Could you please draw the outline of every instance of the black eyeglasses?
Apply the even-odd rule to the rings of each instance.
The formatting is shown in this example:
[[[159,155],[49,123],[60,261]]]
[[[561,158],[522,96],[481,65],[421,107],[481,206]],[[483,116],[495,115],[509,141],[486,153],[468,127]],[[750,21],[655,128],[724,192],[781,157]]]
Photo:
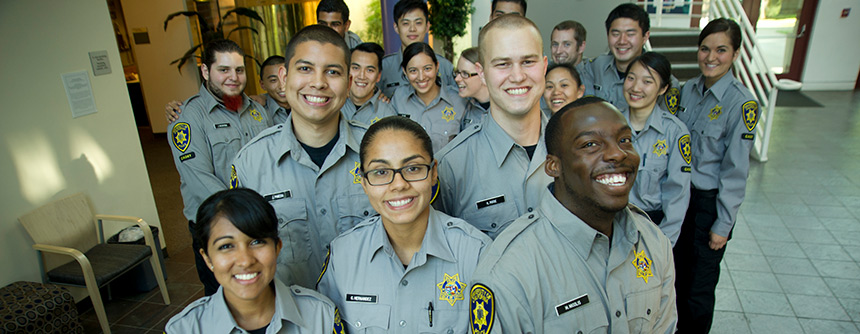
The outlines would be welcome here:
[[[457,76],[462,76],[463,79],[467,79],[474,76],[478,75],[478,73],[471,73],[464,71],[459,71],[455,70],[453,71],[453,75],[456,79]]]
[[[386,185],[392,183],[396,174],[399,172],[405,181],[410,182],[425,180],[428,177],[431,166],[427,164],[416,164],[402,167],[397,169],[387,168],[382,168],[374,169],[364,173],[364,177],[370,185],[377,186]]]

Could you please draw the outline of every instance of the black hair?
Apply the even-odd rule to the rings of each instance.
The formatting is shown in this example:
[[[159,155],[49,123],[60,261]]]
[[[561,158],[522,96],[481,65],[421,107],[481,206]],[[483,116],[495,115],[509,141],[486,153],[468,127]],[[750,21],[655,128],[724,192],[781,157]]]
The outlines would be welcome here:
[[[287,45],[285,53],[285,61],[288,65],[295,55],[296,50],[299,45],[305,42],[313,41],[325,44],[332,44],[343,51],[345,64],[348,70],[350,62],[350,54],[349,49],[343,37],[329,27],[321,25],[311,25],[303,28],[293,36]],[[286,66],[286,67],[289,72],[289,66]]]
[[[222,217],[228,220],[243,233],[254,239],[268,239],[279,240],[278,229],[278,219],[274,209],[261,195],[254,191],[246,188],[235,188],[217,192],[206,199],[198,208],[193,230],[193,237],[203,247],[204,253],[208,254],[208,244],[213,224],[218,217]]]
[[[380,132],[386,130],[399,130],[408,132],[421,142],[421,145],[428,155],[430,160],[433,161],[433,151],[431,139],[423,127],[418,123],[408,118],[401,116],[390,116],[381,119],[370,126],[366,132],[360,144],[360,160],[362,173],[364,170],[365,163],[367,160],[367,152],[376,135]]]
[[[510,2],[519,4],[522,7],[523,11],[522,16],[526,16],[527,6],[526,0],[492,0],[491,5],[491,16],[495,9],[498,2]]]
[[[316,11],[317,18],[321,12],[332,13],[332,12],[341,14],[342,23],[345,24],[349,19],[349,9],[343,0],[321,0],[318,5]]]
[[[382,59],[384,56],[384,50],[379,44],[371,42],[366,42],[360,44],[356,46],[351,50],[351,54],[358,51],[375,54],[377,57],[377,68],[380,73],[382,72]]]
[[[263,73],[264,68],[268,67],[268,66],[284,64],[285,60],[283,56],[275,55],[268,57],[262,64],[260,68],[260,77],[261,79],[265,79]]]
[[[429,10],[427,4],[422,0],[403,0],[396,3],[393,10],[395,24],[399,24],[399,20],[405,15],[409,12],[416,9],[420,9],[424,16],[425,20],[429,20]]]
[[[407,70],[408,62],[418,54],[424,54],[431,58],[431,59],[437,68],[437,73],[435,81],[436,86],[441,85],[441,78],[438,74],[438,60],[432,48],[429,44],[422,42],[415,42],[406,47],[402,54],[401,68],[405,71]]]
[[[641,7],[633,3],[623,3],[612,10],[607,18],[605,22],[606,32],[609,33],[613,21],[620,18],[628,18],[637,22],[642,31],[643,35],[650,30],[650,19],[648,13]]]
[[[739,50],[742,42],[742,37],[739,25],[733,20],[725,18],[720,18],[709,22],[699,35],[698,44],[700,46],[705,38],[710,35],[715,33],[724,32],[730,38],[732,46],[735,51]]]
[[[553,31],[559,30],[557,31],[574,30],[574,38],[577,42],[577,49],[586,41],[587,33],[586,29],[580,22],[571,20],[566,20],[556,25],[553,29]]]
[[[216,60],[216,53],[233,53],[233,52],[237,53],[244,58],[244,53],[240,46],[231,40],[225,39],[217,39],[209,42],[205,45],[202,60],[204,65],[208,67],[212,66]]]
[[[606,102],[604,99],[594,96],[585,96],[574,101],[561,108],[559,111],[552,115],[545,128],[545,141],[547,153],[553,155],[558,156],[558,151],[561,146],[562,129],[561,118],[565,112],[572,109],[595,103]]]
[[[653,69],[659,76],[661,82],[659,88],[661,89],[671,84],[671,65],[668,59],[662,54],[655,52],[647,52],[635,58],[629,63],[625,72],[625,76],[627,75],[634,64],[638,63],[642,65],[647,69]]]
[[[553,69],[562,69],[567,71],[576,82],[578,86],[583,85],[580,74],[576,68],[572,64],[566,63],[561,63],[557,64],[550,65],[547,69],[546,74],[547,77]]]

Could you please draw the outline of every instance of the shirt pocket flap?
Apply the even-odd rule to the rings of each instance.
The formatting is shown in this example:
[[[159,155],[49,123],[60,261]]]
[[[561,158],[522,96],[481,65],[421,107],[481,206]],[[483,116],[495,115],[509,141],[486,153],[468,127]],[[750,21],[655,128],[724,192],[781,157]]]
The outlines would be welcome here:
[[[367,330],[376,329],[388,330],[389,326],[390,309],[390,305],[368,304],[362,304],[348,303],[344,306],[345,310],[342,318],[349,328],[351,333],[359,332]]]

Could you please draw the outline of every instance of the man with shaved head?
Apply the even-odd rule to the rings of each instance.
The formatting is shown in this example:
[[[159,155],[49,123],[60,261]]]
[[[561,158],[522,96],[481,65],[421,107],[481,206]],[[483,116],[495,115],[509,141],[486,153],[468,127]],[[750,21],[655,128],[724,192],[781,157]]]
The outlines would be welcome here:
[[[460,217],[479,228],[493,238],[518,216],[534,210],[542,190],[552,180],[542,171],[546,149],[541,137],[547,118],[541,113],[539,103],[544,89],[547,60],[542,54],[542,42],[540,32],[534,23],[525,17],[516,15],[504,15],[492,21],[481,30],[479,37],[480,58],[477,64],[477,73],[486,83],[490,97],[489,117],[465,129],[439,153],[440,194],[436,204],[438,209],[452,216]]]

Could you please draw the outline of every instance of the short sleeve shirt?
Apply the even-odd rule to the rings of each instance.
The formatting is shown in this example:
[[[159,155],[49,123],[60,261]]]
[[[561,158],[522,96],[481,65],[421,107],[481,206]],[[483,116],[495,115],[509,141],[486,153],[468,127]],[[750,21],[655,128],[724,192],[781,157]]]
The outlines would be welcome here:
[[[493,238],[515,219],[521,215],[533,211],[537,206],[542,191],[552,180],[544,171],[546,152],[543,132],[548,119],[542,114],[540,137],[531,160],[524,148],[516,143],[494,120],[490,112],[481,124],[473,126],[462,133],[436,156],[439,161],[439,194],[436,200],[436,208],[452,216],[459,217],[470,223]]]
[[[391,103],[396,113],[401,116],[407,117],[419,123],[427,132],[431,139],[434,152],[437,152],[459,133],[463,117],[466,112],[466,101],[458,95],[455,89],[442,83],[437,97],[426,105],[411,86],[399,87],[392,98]]]
[[[704,88],[705,78],[701,75],[686,82],[682,91],[681,108],[676,115],[690,129],[693,152],[691,181],[694,188],[701,190],[718,190],[717,201],[717,220],[710,230],[720,236],[728,236],[736,220],[737,213],[745,195],[746,180],[749,172],[749,155],[755,138],[756,128],[760,115],[758,103],[747,88],[734,78],[731,70],[705,91]]]
[[[577,68],[582,70],[580,72],[584,87],[586,96],[591,95],[603,98],[615,106],[620,110],[624,110],[629,108],[623,93],[624,78],[621,78],[618,73],[619,70],[623,73],[626,69],[617,69],[614,56],[611,54],[605,54],[593,59],[583,60]],[[658,99],[658,103],[673,113],[677,110],[680,85],[677,79],[673,76],[671,76],[670,86],[662,98]]]
[[[431,208],[426,232],[420,249],[405,268],[392,247],[380,217],[373,217],[332,241],[330,259],[318,286],[319,291],[332,299],[341,311],[345,325],[351,333],[465,333],[468,329],[468,284],[482,250],[492,242],[487,236],[462,220],[448,216]],[[430,304],[433,306],[431,327]]]
[[[185,101],[182,112],[176,122],[169,124],[167,129],[175,165],[180,175],[180,189],[185,206],[183,212],[187,220],[194,220],[199,206],[204,200],[214,193],[228,188],[230,184],[232,161],[240,148],[265,129],[272,125],[272,121],[264,107],[243,95],[243,103],[238,112],[228,111],[202,84],[199,93]]]
[[[538,211],[522,216],[500,235],[485,252],[474,275],[470,292],[473,332],[500,333],[674,333],[677,316],[675,303],[673,254],[669,241],[642,213],[626,208],[616,213],[611,236],[607,236],[590,227],[558,202],[549,190],[545,190]]]
[[[385,96],[392,97],[397,87],[410,86],[409,82],[404,73],[401,66],[402,58],[402,52],[397,52],[384,57],[382,63],[381,81],[376,85],[382,90]],[[451,62],[439,54],[436,54],[438,65],[438,75],[444,84],[451,87],[458,87],[453,77],[453,66]]]
[[[465,130],[473,125],[481,124],[488,113],[488,109],[485,109],[475,98],[471,98],[466,99],[466,110],[462,119],[461,124],[461,131]]]
[[[339,139],[325,160],[321,168],[314,164],[295,136],[290,116],[286,122],[266,130],[240,151],[234,163],[238,185],[252,189],[263,195],[275,209],[279,224],[279,235],[283,243],[283,248],[278,257],[278,276],[282,281],[303,286],[314,286],[326,253],[326,248],[335,237],[375,213],[368,200],[361,185],[359,143],[366,129],[357,123],[348,122],[341,117],[339,124]]]
[[[660,228],[673,244],[677,241],[690,197],[690,182],[691,168],[689,162],[692,156],[689,132],[684,124],[661,106],[656,105],[648,118],[644,128],[633,136],[634,146],[640,157],[640,165],[633,188],[629,195],[629,202],[646,211],[663,210],[664,219],[658,223]],[[622,111],[629,123],[630,119],[629,110]]]
[[[276,279],[272,283],[275,288],[275,312],[271,321],[266,329],[266,334],[319,333],[339,333],[342,328],[339,312],[329,299],[315,291],[297,286],[288,287]],[[201,298],[193,302],[180,312],[170,319],[165,328],[165,333],[172,334],[247,334],[248,331],[239,327],[232,315],[225,300],[223,287],[219,287],[216,293],[211,296]]]

